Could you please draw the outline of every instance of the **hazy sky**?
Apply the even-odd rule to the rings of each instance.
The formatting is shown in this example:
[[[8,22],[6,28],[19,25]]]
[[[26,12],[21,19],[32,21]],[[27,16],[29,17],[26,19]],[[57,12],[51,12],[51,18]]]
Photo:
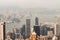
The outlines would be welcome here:
[[[44,8],[55,9],[60,9],[60,0],[0,0],[0,6],[16,6],[22,8],[38,8],[36,7],[40,8]]]

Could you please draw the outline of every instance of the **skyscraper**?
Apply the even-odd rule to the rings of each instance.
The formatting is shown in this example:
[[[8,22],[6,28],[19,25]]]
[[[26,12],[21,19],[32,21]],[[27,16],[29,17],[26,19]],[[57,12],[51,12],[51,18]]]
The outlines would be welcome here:
[[[35,20],[34,30],[39,37],[40,35],[40,27],[38,21],[39,23],[38,17],[36,17]]]
[[[55,28],[55,35],[60,36],[60,24],[57,24]]]
[[[4,33],[4,28],[6,28],[2,25],[4,25],[4,22],[1,22],[0,25],[0,40],[5,40],[5,36],[3,36],[5,32]]]
[[[26,19],[26,25],[25,30],[27,37],[26,35],[27,39],[30,35],[31,31],[31,20],[30,19]]]
[[[36,25],[40,24],[38,23],[39,21],[37,16],[35,19],[35,25]]]

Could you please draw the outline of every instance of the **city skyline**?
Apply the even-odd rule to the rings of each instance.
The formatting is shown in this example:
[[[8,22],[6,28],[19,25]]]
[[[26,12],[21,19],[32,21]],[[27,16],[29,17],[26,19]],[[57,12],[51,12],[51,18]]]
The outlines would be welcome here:
[[[59,32],[60,28],[60,0],[0,0],[0,24],[1,28],[0,32],[1,30],[0,35],[1,33],[0,37],[2,37],[0,39],[3,40],[1,39],[6,40],[56,40],[54,39],[59,40],[60,40],[60,30]]]
[[[35,17],[38,17],[39,20],[39,25],[40,23],[45,23],[45,22],[54,23],[60,20],[60,5],[59,5],[60,3],[59,3],[59,0],[29,0],[29,1],[28,0],[4,0],[2,1],[0,0],[0,20],[2,20],[2,21],[12,21],[12,23],[6,23],[7,25],[6,25],[6,30],[10,30],[11,28],[19,26],[18,27],[22,27],[22,25],[25,23],[27,18],[30,18],[31,19],[32,27],[34,25],[35,22],[34,21],[35,20]],[[56,1],[57,1],[57,4]],[[32,3],[33,3],[33,4]],[[32,4],[32,5],[31,5]],[[38,4],[38,5],[37,5]],[[18,24],[19,23],[19,24]]]

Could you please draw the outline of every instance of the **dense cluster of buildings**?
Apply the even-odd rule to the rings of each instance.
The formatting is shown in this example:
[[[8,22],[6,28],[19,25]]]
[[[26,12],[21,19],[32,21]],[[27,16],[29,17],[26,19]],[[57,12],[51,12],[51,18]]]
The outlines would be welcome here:
[[[2,39],[9,40],[52,40],[57,39],[55,40],[60,40],[60,23],[50,23],[52,24],[46,23],[40,23],[40,26],[39,24],[39,20],[37,16],[35,19],[35,26],[34,24],[33,29],[31,33],[31,27],[32,29],[31,24],[31,19],[27,18],[29,19],[26,19],[26,24],[22,25],[22,28],[12,28],[10,31],[6,32],[5,33],[5,21],[2,25],[4,26],[0,26],[0,27],[4,28],[2,29],[0,31],[3,30],[3,32],[4,30],[3,34],[3,35],[1,35],[1,32],[0,34],[2,37],[4,35],[4,37]],[[0,38],[1,39],[1,37]]]

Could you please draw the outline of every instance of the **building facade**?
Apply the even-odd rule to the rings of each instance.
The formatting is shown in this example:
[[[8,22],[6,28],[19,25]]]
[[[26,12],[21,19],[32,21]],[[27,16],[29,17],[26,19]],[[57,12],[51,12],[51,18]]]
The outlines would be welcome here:
[[[31,20],[30,19],[26,19],[26,24],[25,29],[26,37],[29,38],[31,33]]]
[[[55,29],[55,34],[56,36],[60,36],[60,24],[56,24]]]

